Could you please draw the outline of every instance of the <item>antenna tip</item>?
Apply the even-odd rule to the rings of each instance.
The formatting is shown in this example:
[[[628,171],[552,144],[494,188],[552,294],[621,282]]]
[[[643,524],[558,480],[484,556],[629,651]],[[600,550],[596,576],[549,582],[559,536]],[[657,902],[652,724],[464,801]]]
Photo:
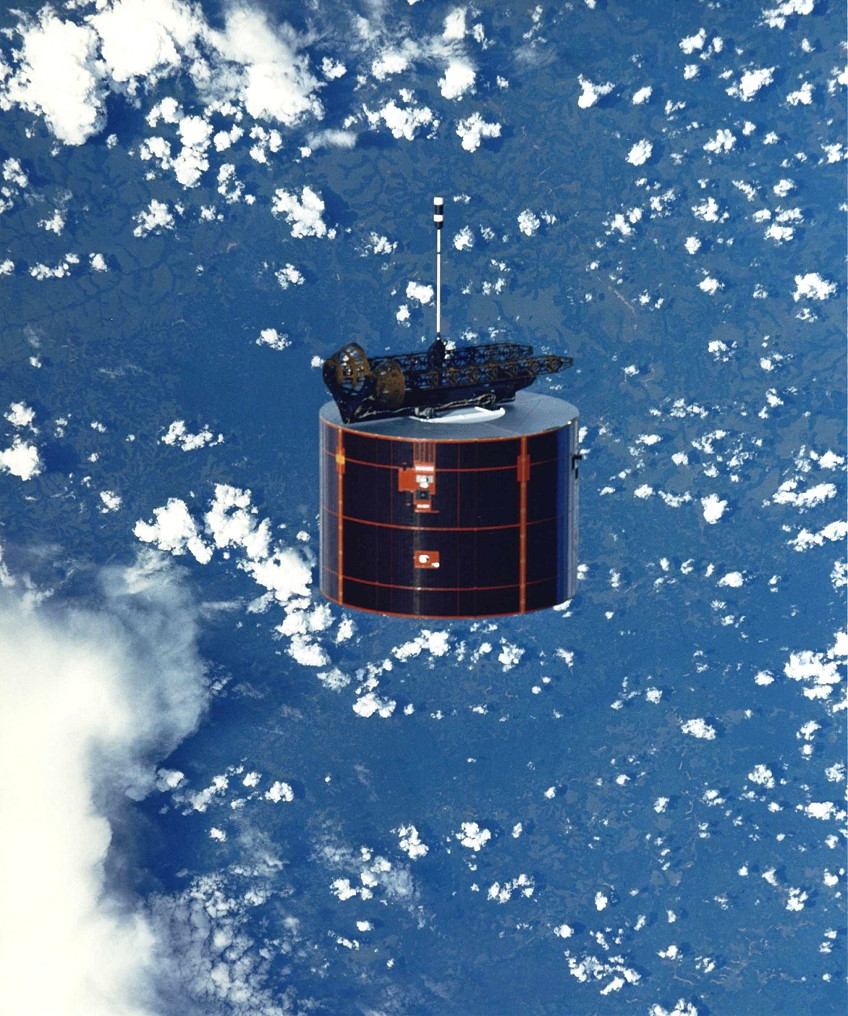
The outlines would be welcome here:
[[[442,197],[434,197],[434,222],[438,230],[441,229],[444,219],[444,201]]]

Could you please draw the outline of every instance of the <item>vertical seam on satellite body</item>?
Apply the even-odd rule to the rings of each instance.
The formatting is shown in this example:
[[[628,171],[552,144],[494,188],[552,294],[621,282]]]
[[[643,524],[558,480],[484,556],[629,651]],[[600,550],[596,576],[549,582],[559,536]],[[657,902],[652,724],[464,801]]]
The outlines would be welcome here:
[[[523,614],[526,610],[526,580],[527,558],[527,485],[530,469],[527,438],[523,436],[520,440],[520,448],[518,468],[520,506],[519,511],[519,612]]]
[[[343,429],[338,429],[337,434],[336,457],[337,483],[337,507],[338,511],[337,526],[337,593],[339,600],[343,602],[344,568],[344,501],[343,482],[345,466]]]

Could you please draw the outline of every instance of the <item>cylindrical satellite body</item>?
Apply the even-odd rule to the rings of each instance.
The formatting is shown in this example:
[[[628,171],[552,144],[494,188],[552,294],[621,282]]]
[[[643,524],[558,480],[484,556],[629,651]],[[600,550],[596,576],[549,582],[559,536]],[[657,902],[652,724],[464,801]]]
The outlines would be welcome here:
[[[553,606],[574,596],[577,575],[578,411],[570,402],[520,390],[513,401],[495,412],[472,408],[430,420],[407,416],[345,424],[334,401],[324,404],[320,413],[321,445],[321,482],[320,557],[322,594],[340,605],[379,613],[415,617],[464,618],[522,613]]]

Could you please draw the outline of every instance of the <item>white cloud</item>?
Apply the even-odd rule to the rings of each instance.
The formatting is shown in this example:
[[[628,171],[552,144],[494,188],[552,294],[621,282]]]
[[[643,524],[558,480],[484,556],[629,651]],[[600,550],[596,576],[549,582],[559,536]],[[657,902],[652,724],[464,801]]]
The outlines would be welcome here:
[[[296,633],[291,636],[291,640],[287,652],[299,665],[307,667],[319,667],[326,666],[331,662],[326,650],[307,635]]]
[[[795,232],[793,227],[779,225],[775,223],[771,223],[765,230],[764,235],[766,238],[774,241],[779,244],[791,241],[794,237]]]
[[[487,892],[487,899],[495,901],[500,904],[504,904],[510,900],[515,893],[528,897],[532,896],[535,890],[535,883],[533,878],[522,872],[515,879],[502,883],[496,882],[491,885]]]
[[[421,841],[418,831],[414,825],[400,826],[396,831],[399,837],[399,847],[413,860],[424,856],[429,852],[429,847]]]
[[[705,521],[709,524],[716,524],[725,513],[727,506],[727,500],[721,500],[716,494],[711,494],[701,499],[701,504]]]
[[[55,604],[49,611],[24,602],[16,590],[5,590],[0,601],[0,762],[5,773],[14,773],[0,798],[0,876],[4,881],[0,921],[15,933],[5,938],[0,967],[0,1010],[9,1013],[60,1013],[64,1016],[150,1016],[161,1011],[154,996],[154,974],[159,960],[156,932],[142,909],[130,899],[109,898],[103,866],[110,847],[112,817],[127,807],[126,798],[141,799],[154,787],[154,759],[166,757],[196,725],[207,700],[203,668],[196,651],[196,612],[169,566],[148,553],[133,567],[102,572],[98,609],[89,611]],[[45,956],[51,957],[49,976],[45,976]]]
[[[803,510],[817,506],[836,495],[837,491],[835,485],[828,483],[821,483],[801,491],[797,491],[798,481],[793,478],[782,483],[773,497],[773,501],[778,504],[788,504],[799,508]]]
[[[747,779],[751,782],[764,786],[768,789],[775,788],[775,780],[772,772],[766,765],[758,764],[747,774]]]
[[[394,252],[397,248],[397,242],[375,232],[371,232],[367,241],[364,245],[362,251],[363,255],[369,254],[380,255],[388,255]]]
[[[822,300],[827,299],[835,294],[837,287],[835,283],[825,279],[817,273],[808,273],[804,275],[796,275],[794,279],[796,288],[793,294],[793,300],[797,301],[803,298]]]
[[[698,285],[698,288],[709,295],[714,295],[722,289],[724,288],[720,280],[706,275]]]
[[[105,127],[105,97],[110,90],[134,95],[142,84],[149,88],[161,79],[184,68],[201,91],[214,101],[236,100],[256,119],[274,120],[291,128],[308,117],[321,118],[323,109],[315,94],[322,83],[311,73],[307,59],[299,52],[304,40],[286,23],[274,25],[259,7],[231,5],[226,10],[224,30],[212,29],[198,5],[172,0],[119,0],[84,18],[82,24],[62,20],[46,5],[36,21],[23,18],[16,29],[23,37],[19,61],[0,101],[43,115],[54,135],[67,144],[79,145]],[[186,167],[197,155],[191,147],[183,153]],[[192,178],[193,172],[182,166],[180,170]]]
[[[38,450],[35,446],[24,441],[16,435],[12,444],[8,449],[0,451],[0,471],[7,471],[13,475],[25,481],[39,474],[42,469],[42,464]]]
[[[681,998],[675,1004],[672,1009],[667,1009],[659,1004],[653,1004],[649,1012],[649,1016],[700,1016],[699,1011],[694,1004]]]
[[[105,514],[119,510],[122,503],[122,498],[113,491],[106,490],[100,492],[100,499],[103,505],[100,512]]]
[[[305,280],[303,274],[292,264],[288,263],[275,272],[275,277],[281,289],[285,290],[294,285],[298,286],[303,284]],[[265,330],[265,332],[261,333],[260,338],[257,342],[272,344],[268,339],[262,339],[262,335],[271,330]],[[277,342],[287,341],[287,337],[283,336],[277,336]],[[273,346],[273,348],[283,348],[280,346]]]
[[[816,0],[784,0],[774,8],[763,10],[763,19],[766,25],[783,30],[785,26],[787,18],[793,15],[808,15],[812,13],[815,7]]]
[[[444,19],[444,26],[442,37],[446,40],[462,40],[467,32],[466,19],[466,9],[463,7],[457,7],[450,12]]]
[[[609,83],[595,84],[580,75],[578,79],[581,89],[581,93],[577,101],[580,108],[589,108],[594,105],[603,97],[612,92],[615,87],[614,83]]]
[[[790,105],[794,106],[799,105],[812,105],[812,99],[813,85],[809,82],[804,82],[799,89],[790,93],[786,97],[786,102]]]
[[[839,813],[838,807],[832,802],[812,802],[804,806],[798,806],[798,810],[802,811],[810,817],[825,821],[829,820]]]
[[[456,58],[451,60],[446,68],[444,76],[438,82],[442,96],[448,99],[460,99],[464,96],[473,92],[476,78],[476,71],[469,61],[463,58]]]
[[[264,795],[265,799],[278,803],[282,801],[291,803],[294,799],[294,792],[292,788],[288,783],[281,781],[275,781]]]
[[[769,68],[759,68],[745,71],[736,84],[726,89],[727,94],[745,101],[752,101],[755,95],[763,88],[771,84],[773,80],[774,67]]]
[[[273,215],[284,215],[291,228],[291,236],[298,238],[312,236],[319,237],[336,235],[334,231],[329,231],[322,218],[325,207],[322,197],[306,185],[302,190],[299,199],[296,192],[288,192],[283,189],[276,189],[272,202],[271,208]]]
[[[2,176],[4,180],[20,189],[26,188],[29,182],[28,176],[24,171],[19,160],[15,158],[9,157],[3,162],[2,169]]]
[[[718,203],[714,198],[709,196],[704,201],[690,208],[695,216],[707,222],[716,222],[726,218],[726,214],[722,215]]]
[[[441,657],[446,655],[450,648],[448,631],[432,631],[424,628],[421,633],[413,640],[392,649],[392,653],[398,660],[405,662],[412,658],[420,656],[422,652],[427,652],[434,657]]]
[[[145,118],[147,123],[152,127],[156,127],[161,119],[166,123],[176,124],[183,115],[182,108],[177,100],[171,96],[167,96],[152,106]]]
[[[517,218],[519,229],[524,235],[531,236],[540,229],[541,221],[529,208],[519,213]]]
[[[805,529],[801,530],[796,537],[789,541],[789,545],[799,552],[808,550],[813,546],[822,546],[826,540],[833,542],[844,539],[848,534],[848,522],[842,521],[836,521],[827,525],[819,533],[813,533]]]
[[[625,160],[635,166],[641,166],[651,157],[653,149],[652,144],[644,138],[632,146]]]
[[[500,137],[502,129],[500,123],[490,123],[483,121],[480,112],[475,112],[469,117],[459,121],[456,128],[456,133],[462,140],[462,148],[472,153],[478,149],[483,138],[493,138]]]
[[[356,146],[357,138],[356,133],[350,130],[327,129],[311,133],[307,137],[307,143],[311,149],[317,149],[324,147],[346,149],[351,149]]]
[[[697,33],[693,35],[680,40],[679,46],[685,54],[690,55],[697,50],[702,50],[706,41],[706,31],[702,27]]]
[[[275,350],[280,351],[290,346],[291,342],[288,335],[280,333],[275,329],[262,329],[259,338],[255,340],[257,345],[266,345]]]
[[[507,672],[517,666],[526,651],[522,648],[503,639],[501,639],[501,649],[498,655],[498,661],[502,666],[503,672]]]
[[[836,686],[842,682],[841,666],[836,657],[844,654],[840,651],[840,638],[837,637],[835,644],[826,654],[806,650],[791,653],[788,661],[784,667],[784,674],[792,680],[808,683],[803,690],[804,696],[810,699],[824,699],[829,697]]]
[[[720,586],[725,586],[733,588],[738,588],[744,585],[744,575],[738,571],[733,571],[725,574],[717,583]]]
[[[72,270],[72,266],[79,264],[80,260],[80,256],[72,252],[68,252],[63,260],[54,267],[41,263],[37,263],[31,267],[29,272],[30,276],[39,281],[51,278],[64,278],[69,276]]]
[[[202,15],[194,5],[171,0],[120,0],[87,19],[100,36],[102,56],[109,73],[115,82],[124,83],[133,78],[144,78],[149,86],[162,76],[172,73],[179,68],[186,50],[193,52],[195,38],[205,30],[205,23]]]
[[[730,130],[724,129],[719,129],[714,137],[707,141],[703,147],[705,151],[716,154],[729,152],[734,148],[736,141],[736,137]]]
[[[711,740],[715,739],[716,735],[716,730],[702,718],[696,718],[681,723],[680,727],[682,732],[700,739]]]
[[[61,209],[55,209],[52,216],[48,219],[39,220],[38,225],[46,231],[55,233],[60,236],[64,229],[65,224],[65,217]]]
[[[630,236],[635,232],[634,225],[641,221],[643,217],[643,213],[642,209],[638,207],[637,207],[615,214],[605,221],[605,225],[609,226],[611,232],[618,232],[623,236]]]
[[[210,82],[213,91],[227,90],[230,96],[240,98],[249,114],[256,119],[271,119],[291,127],[308,117],[320,118],[323,114],[322,106],[314,94],[320,83],[311,73],[306,58],[297,52],[302,41],[288,24],[272,25],[263,10],[246,7],[229,7],[224,33],[208,30],[208,36],[223,58],[239,68],[235,81],[226,69],[220,69]]]
[[[376,714],[383,718],[389,718],[393,713],[397,704],[395,700],[385,699],[379,696],[373,691],[369,691],[358,697],[352,707],[354,712],[365,719]]]
[[[249,607],[254,612],[265,611],[275,603],[285,606],[286,616],[276,630],[289,639],[288,653],[301,665],[313,667],[329,665],[330,660],[322,646],[313,640],[313,633],[327,628],[332,621],[331,611],[323,606],[305,614],[310,602],[311,566],[309,552],[271,541],[271,520],[258,518],[258,510],[251,502],[251,491],[216,483],[214,497],[201,522],[196,521],[182,500],[171,497],[165,506],[153,509],[153,522],[137,521],[133,531],[137,538],[177,556],[189,553],[201,564],[208,564],[219,549],[223,557],[234,561],[237,568],[247,573],[264,592]]]
[[[206,425],[196,434],[189,433],[183,420],[176,420],[170,424],[167,432],[160,439],[162,443],[173,446],[178,446],[184,451],[194,450],[208,445],[213,446],[219,444],[223,441],[223,436],[219,434],[216,438]]]
[[[395,100],[391,100],[377,111],[372,111],[363,106],[364,113],[372,129],[376,129],[382,121],[396,139],[413,140],[420,128],[431,124],[435,127],[439,124],[434,118],[432,111],[427,107],[399,107]]]
[[[152,199],[147,209],[141,211],[133,218],[137,224],[132,234],[137,237],[144,237],[153,232],[159,232],[174,229],[174,216],[170,211],[167,204],[154,199]]]
[[[115,491],[101,491],[101,500],[103,503],[103,507],[100,512],[106,516],[110,512],[117,511],[122,506],[123,500],[120,495],[115,493]]]
[[[7,87],[7,102],[44,116],[48,126],[58,139],[70,145],[81,145],[105,125],[103,71],[97,56],[99,37],[91,28],[59,20],[49,7],[44,7],[37,23],[23,23],[20,29],[23,39],[20,66]]]
[[[212,129],[211,125],[200,116],[187,116],[180,121],[178,129],[183,146],[181,152],[173,161],[173,167],[177,181],[184,187],[192,187],[198,184],[201,176],[209,167],[209,162],[205,154],[210,144]]]
[[[187,550],[202,564],[208,563],[212,556],[212,549],[201,537],[196,524],[191,516],[185,503],[181,499],[170,498],[165,506],[155,508],[153,512],[154,522],[150,523],[137,521],[132,532],[142,542],[153,544],[159,549],[181,557]]]
[[[372,64],[371,71],[374,77],[381,81],[396,74],[401,73],[409,67],[412,61],[417,55],[417,50],[408,40],[401,48],[384,51]]]
[[[22,402],[17,403],[11,403],[9,409],[5,415],[5,419],[11,423],[15,428],[31,427],[35,416],[34,410]]]
[[[423,305],[427,304],[433,299],[434,293],[433,286],[421,284],[410,280],[406,288],[406,295],[407,299],[413,299]]]
[[[455,838],[459,840],[461,845],[478,853],[491,838],[492,835],[489,829],[481,828],[477,822],[465,822],[461,824],[461,831],[455,834]]]

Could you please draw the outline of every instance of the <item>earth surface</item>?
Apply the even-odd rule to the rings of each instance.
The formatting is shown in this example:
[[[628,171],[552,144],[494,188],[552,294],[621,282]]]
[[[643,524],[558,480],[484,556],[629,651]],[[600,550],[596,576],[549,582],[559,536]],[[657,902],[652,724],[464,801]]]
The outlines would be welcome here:
[[[75,0],[49,8],[24,1],[0,13],[0,287],[3,299],[0,454],[2,719],[4,928],[16,929],[2,962],[3,1011],[20,1013],[488,1016],[823,1016],[845,1012],[845,541],[844,10],[834,0],[493,2],[181,3],[176,0]],[[580,407],[580,589],[571,602],[525,617],[424,622],[346,611],[323,601],[317,584],[318,430],[322,359],[351,339],[374,355],[424,349],[434,334],[432,196],[445,196],[444,331],[454,342],[516,341],[575,358],[575,368],[535,385]]]

